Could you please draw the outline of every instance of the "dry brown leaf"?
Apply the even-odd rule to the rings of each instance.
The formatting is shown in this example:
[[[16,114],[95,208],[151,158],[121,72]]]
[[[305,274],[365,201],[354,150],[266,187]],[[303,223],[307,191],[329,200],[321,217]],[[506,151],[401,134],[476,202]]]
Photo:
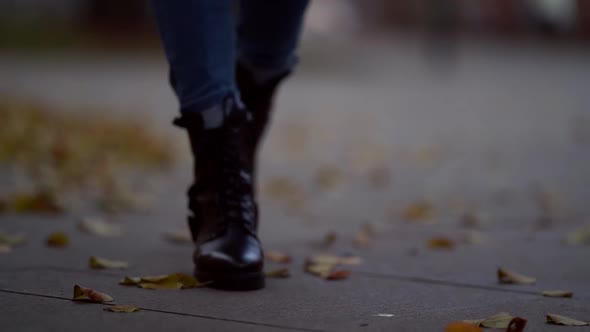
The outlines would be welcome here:
[[[437,236],[430,238],[427,244],[429,248],[433,249],[437,249],[450,250],[454,249],[456,245],[455,241],[447,237],[441,236]]]
[[[3,245],[11,247],[15,247],[23,244],[26,242],[26,238],[24,234],[21,233],[11,234],[0,231],[0,245]]]
[[[564,316],[555,314],[547,314],[546,317],[546,321],[549,325],[550,324],[569,326],[585,326],[589,325],[589,323]]]
[[[83,218],[78,225],[80,230],[90,234],[105,237],[114,237],[119,236],[123,234],[123,230],[122,226],[112,223],[107,222],[99,218]]]
[[[453,322],[449,324],[448,324],[445,330],[445,332],[481,332],[484,331],[480,328],[469,323],[463,322]]]
[[[102,309],[105,311],[119,313],[131,313],[139,311],[140,309],[134,306],[126,305],[116,305],[112,306],[108,306]]]
[[[324,190],[330,191],[334,191],[340,189],[344,182],[344,177],[343,173],[339,168],[331,166],[325,166],[319,168],[316,172],[314,177],[314,181],[317,186]]]
[[[279,268],[281,269],[272,270],[265,273],[266,277],[271,278],[280,278],[278,279],[288,278],[290,277],[290,273],[288,269],[286,268]]]
[[[264,255],[265,259],[275,263],[289,263],[292,261],[292,257],[289,255],[279,251],[275,250],[267,250],[269,251],[265,251]]]
[[[499,283],[504,284],[536,284],[536,279],[531,277],[525,276],[512,271],[507,270],[503,268],[498,268],[497,275]]]
[[[509,313],[505,312],[501,312],[488,317],[483,319],[471,320],[464,320],[465,323],[473,324],[474,326],[492,328],[498,328],[505,329],[509,326],[511,322],[515,317]]]
[[[331,271],[324,276],[324,279],[334,281],[338,280],[342,280],[347,279],[350,275],[350,271],[342,270],[337,270],[335,271]]]
[[[106,259],[93,256],[89,258],[89,267],[95,269],[124,269],[128,268],[128,263],[126,262]]]
[[[132,277],[126,277],[118,283],[126,286],[134,285],[146,289],[181,289],[202,287],[208,284],[207,282],[201,282],[192,276],[180,273],[173,274],[154,276]]]
[[[192,244],[193,242],[192,236],[189,230],[187,229],[182,229],[182,230],[167,232],[163,234],[165,240],[172,243],[179,244]]]
[[[53,192],[45,190],[40,190],[36,192],[14,194],[8,198],[7,209],[19,213],[48,213],[55,214],[62,213],[63,210]]]
[[[57,232],[50,234],[47,239],[46,242],[47,245],[53,247],[67,247],[69,244],[69,238],[67,234],[63,232]]]
[[[560,297],[569,298],[573,297],[573,292],[569,291],[557,290],[545,290],[547,291],[542,291],[542,295],[546,297]]]
[[[102,302],[109,302],[113,301],[113,298],[107,294],[94,290],[76,285],[75,284],[73,294],[73,300],[76,301]]]
[[[424,201],[417,201],[412,203],[406,207],[402,214],[402,218],[407,221],[426,221],[432,219],[434,215],[434,209],[431,203]]]

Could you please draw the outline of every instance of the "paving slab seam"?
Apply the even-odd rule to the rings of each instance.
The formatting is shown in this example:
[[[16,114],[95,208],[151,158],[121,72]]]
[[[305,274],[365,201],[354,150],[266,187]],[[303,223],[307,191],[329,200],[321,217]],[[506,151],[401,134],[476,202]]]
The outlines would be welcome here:
[[[444,285],[452,287],[476,289],[498,292],[514,293],[528,295],[540,295],[538,291],[527,290],[511,289],[494,286],[489,286],[474,284],[435,279],[420,277],[405,276],[390,274],[383,274],[371,272],[355,270],[355,273],[366,277],[382,279],[387,279],[401,281],[424,284]]]
[[[285,330],[309,332],[331,332],[327,330],[303,328],[256,322],[233,319],[209,316],[163,310],[140,307],[138,307],[140,310],[157,313],[191,317],[236,323],[250,325],[268,327]],[[64,301],[72,301],[72,299],[64,297],[26,292],[4,289],[0,289],[0,293],[4,293],[28,296],[45,298]],[[89,302],[88,304],[92,305],[111,306],[115,304]]]

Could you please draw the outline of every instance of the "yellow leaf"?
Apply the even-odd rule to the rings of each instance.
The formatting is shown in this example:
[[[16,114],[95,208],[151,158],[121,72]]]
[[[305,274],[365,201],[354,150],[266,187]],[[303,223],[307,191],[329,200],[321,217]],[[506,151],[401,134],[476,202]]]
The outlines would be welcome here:
[[[281,269],[272,270],[265,273],[266,277],[273,278],[288,278],[290,277],[290,273],[288,269],[286,268],[279,268]]]
[[[118,261],[101,258],[100,258],[93,256],[89,258],[89,265],[91,268],[98,269],[124,269],[128,268],[128,263],[122,261]]]
[[[109,302],[113,301],[113,298],[107,294],[94,290],[76,285],[74,286],[73,299],[74,301],[78,301],[101,302]]]
[[[108,306],[102,309],[105,311],[120,313],[131,313],[139,311],[140,309],[134,306],[124,305],[116,305],[112,306]]]
[[[162,235],[165,237],[163,238],[172,243],[179,244],[192,244],[193,242],[192,236],[189,230],[187,229],[183,229],[177,231],[167,232]]]
[[[434,249],[440,249],[449,250],[454,249],[456,245],[454,241],[446,237],[442,236],[438,236],[431,238],[427,243],[429,248]]]
[[[62,232],[57,232],[50,234],[46,242],[48,246],[55,247],[67,247],[69,244],[69,238],[67,234]]]
[[[546,317],[546,322],[549,324],[561,325],[570,326],[585,326],[589,325],[589,323],[564,316],[555,314],[547,314]]]
[[[195,277],[180,273],[155,276],[133,277],[126,277],[118,283],[122,285],[134,285],[146,289],[181,289],[202,287],[208,284],[208,282],[200,282]]]
[[[114,237],[119,236],[123,234],[122,226],[116,224],[105,222],[104,220],[97,218],[83,218],[78,225],[80,230],[90,234],[99,236],[108,237]]]
[[[573,297],[573,292],[569,291],[557,290],[545,290],[547,291],[542,291],[542,295],[548,297],[562,297],[569,298]]]
[[[268,250],[270,251],[265,251],[264,255],[266,259],[272,262],[277,263],[289,263],[292,261],[292,257],[289,255],[276,250]]]
[[[408,206],[402,213],[402,218],[408,221],[424,221],[432,218],[434,214],[433,212],[434,208],[433,208],[432,204],[426,201],[416,201]]]
[[[537,279],[530,277],[526,276],[507,270],[503,268],[498,268],[497,273],[499,283],[504,284],[535,284]]]
[[[139,277],[126,277],[118,283],[121,285],[127,285],[125,286],[137,285],[141,282],[141,278]]]
[[[482,332],[482,329],[469,323],[463,322],[453,322],[449,324],[448,324],[445,330],[445,332]]]

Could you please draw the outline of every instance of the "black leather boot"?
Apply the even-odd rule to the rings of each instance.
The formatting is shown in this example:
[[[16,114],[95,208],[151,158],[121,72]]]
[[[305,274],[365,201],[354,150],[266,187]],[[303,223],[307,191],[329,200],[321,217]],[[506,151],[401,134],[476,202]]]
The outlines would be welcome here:
[[[252,131],[254,139],[253,148],[255,153],[264,134],[271,115],[274,99],[277,89],[280,84],[291,72],[291,70],[287,70],[277,75],[263,84],[258,83],[253,73],[238,61],[236,64],[236,82],[240,93],[241,99],[248,109],[252,112],[253,116]]]
[[[196,246],[193,258],[195,265],[195,276],[201,281],[210,281],[212,287],[235,290],[251,290],[263,288],[265,283],[263,269],[263,253],[257,234],[257,223],[258,213],[253,191],[253,174],[254,154],[252,149],[253,139],[251,131],[252,117],[249,111],[238,105],[233,97],[228,97],[223,103],[223,125],[209,130],[200,112],[192,114],[186,113],[175,121],[176,125],[187,129],[195,161],[194,170],[195,180],[188,193],[189,199],[189,208],[193,214],[189,218],[189,224]]]

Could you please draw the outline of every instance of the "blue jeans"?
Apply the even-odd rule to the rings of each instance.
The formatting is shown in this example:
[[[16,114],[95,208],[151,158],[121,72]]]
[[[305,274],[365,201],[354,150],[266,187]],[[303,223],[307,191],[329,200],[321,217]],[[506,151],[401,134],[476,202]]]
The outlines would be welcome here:
[[[180,102],[181,112],[201,111],[217,105],[230,94],[238,95],[235,80],[235,61],[242,61],[252,67],[261,69],[282,71],[291,69],[296,63],[295,53],[303,21],[303,15],[310,0],[240,0],[237,4],[232,0],[152,0],[154,7],[162,41],[170,67],[170,78],[171,84]]]

